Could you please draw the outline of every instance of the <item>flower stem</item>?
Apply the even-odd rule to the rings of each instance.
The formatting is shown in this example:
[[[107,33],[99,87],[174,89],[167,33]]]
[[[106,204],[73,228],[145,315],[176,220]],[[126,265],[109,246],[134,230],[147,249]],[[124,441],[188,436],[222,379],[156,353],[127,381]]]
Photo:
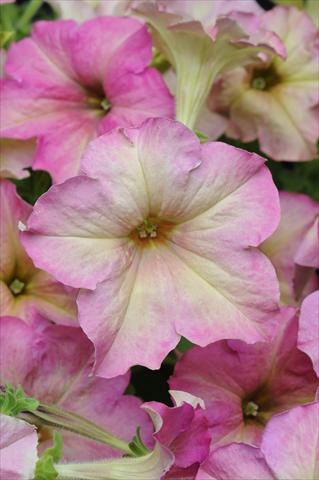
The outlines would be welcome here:
[[[17,24],[17,28],[18,30],[22,30],[27,26],[29,22],[33,17],[41,6],[43,1],[44,0],[31,0],[24,11]]]
[[[106,431],[90,421],[80,416],[51,405],[41,404],[35,411],[28,413],[24,413],[20,415],[21,418],[32,423],[49,426],[50,427],[63,429],[88,438],[98,442],[103,443],[120,450],[132,456],[134,453],[129,446],[129,444]]]

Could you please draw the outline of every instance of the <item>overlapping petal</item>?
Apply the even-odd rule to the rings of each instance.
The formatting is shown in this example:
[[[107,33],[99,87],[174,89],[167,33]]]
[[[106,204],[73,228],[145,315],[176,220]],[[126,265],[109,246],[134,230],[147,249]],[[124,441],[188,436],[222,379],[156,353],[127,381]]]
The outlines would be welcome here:
[[[211,452],[210,458],[201,467],[196,480],[231,480],[235,478],[239,480],[315,480],[319,473],[318,451],[319,403],[314,403],[308,405],[298,406],[280,415],[273,417],[269,422],[264,433],[260,450],[251,446],[234,443]]]
[[[1,352],[1,383],[21,384],[27,394],[36,398],[43,403],[55,405],[84,417],[98,424],[107,430],[127,441],[132,439],[138,426],[141,427],[142,437],[148,445],[152,445],[151,438],[152,427],[146,415],[140,408],[141,403],[136,397],[123,395],[129,380],[128,375],[109,380],[91,376],[93,347],[81,330],[73,327],[51,326],[40,326],[31,328],[17,318],[1,318],[1,341],[5,348]],[[92,460],[108,457],[120,456],[120,452],[104,445],[63,432],[64,460]],[[42,440],[41,448],[45,448],[52,434],[44,428],[40,433]]]

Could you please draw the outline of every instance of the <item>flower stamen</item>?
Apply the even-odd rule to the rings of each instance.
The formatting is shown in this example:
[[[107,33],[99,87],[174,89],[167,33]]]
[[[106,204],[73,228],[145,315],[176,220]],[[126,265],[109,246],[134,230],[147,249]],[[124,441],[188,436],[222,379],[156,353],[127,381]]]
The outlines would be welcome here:
[[[152,239],[157,238],[158,233],[157,232],[157,224],[153,223],[151,220],[147,219],[138,227],[137,228],[137,232],[140,239],[146,239],[150,238]]]

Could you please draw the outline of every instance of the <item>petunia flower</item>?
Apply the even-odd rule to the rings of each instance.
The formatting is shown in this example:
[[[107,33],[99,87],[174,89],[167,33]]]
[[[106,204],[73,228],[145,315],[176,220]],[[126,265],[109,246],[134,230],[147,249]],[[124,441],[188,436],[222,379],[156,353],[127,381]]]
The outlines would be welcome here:
[[[297,349],[298,320],[292,308],[282,309],[278,324],[278,329],[274,340],[269,343],[258,343],[251,345],[236,341],[220,341],[204,348],[194,347],[187,351],[176,364],[174,374],[169,383],[172,388],[185,391],[202,398],[206,408],[204,412],[208,420],[214,448],[221,445],[236,442],[242,442],[256,445],[260,443],[265,425],[275,415],[296,405],[314,400],[319,382],[308,356]]]
[[[129,381],[129,374],[109,380],[90,375],[93,363],[93,346],[79,328],[54,325],[42,327],[30,327],[20,320],[12,317],[2,317],[0,321],[1,349],[1,384],[9,383],[22,386],[26,394],[37,399],[41,403],[55,406],[86,418],[125,441],[131,441],[136,432],[137,427],[141,427],[142,436],[148,445],[152,445],[151,437],[152,427],[147,414],[140,409],[141,401],[130,395],[123,395]],[[63,430],[63,460],[68,461],[79,461],[121,456],[123,452],[107,446]],[[52,429],[42,425],[39,429],[39,438],[42,450],[48,446],[52,438]]]
[[[0,307],[1,315],[17,316],[28,323],[35,322],[40,315],[53,322],[72,325],[76,325],[76,306],[75,302],[76,290],[65,286],[56,280],[49,274],[36,268],[20,243],[18,226],[19,222],[22,227],[26,222],[32,210],[31,206],[22,200],[16,193],[15,186],[6,180],[0,180],[0,194],[1,198],[0,205],[0,281],[1,303]]]
[[[277,228],[279,217],[278,194],[263,158],[222,143],[208,143],[201,145],[197,137],[183,125],[168,119],[149,119],[140,128],[115,130],[91,142],[82,160],[81,175],[53,187],[38,200],[28,221],[27,231],[22,233],[23,243],[38,268],[43,268],[65,284],[82,289],[78,297],[79,319],[81,326],[96,348],[96,372],[102,376],[111,377],[125,372],[131,365],[138,364],[157,369],[168,352],[175,347],[181,335],[202,346],[223,338],[237,338],[249,342],[266,339],[272,331],[269,315],[278,305],[278,284],[272,264],[256,247]]]
[[[216,2],[162,1],[158,0],[154,2],[139,3],[131,9],[148,22],[154,31],[154,37],[157,44],[164,53],[176,71],[177,77],[176,100],[176,118],[191,128],[195,125],[200,111],[206,101],[214,81],[218,75],[237,66],[261,61],[262,56],[278,54],[285,57],[285,51],[281,42],[277,36],[271,32],[267,32],[261,27],[258,17],[252,13],[248,13],[243,6],[256,4],[252,2],[228,2]]]
[[[313,367],[319,377],[319,290],[309,295],[303,302],[301,306],[298,335],[298,348],[306,353],[311,359],[313,363]]]
[[[211,452],[210,458],[201,468],[195,480],[317,480],[319,473],[318,442],[319,420],[319,402],[307,405],[299,406],[272,418],[269,422],[264,432],[260,449],[247,445],[234,443]]]
[[[30,480],[34,475],[36,462],[38,458],[37,451],[38,438],[35,427],[21,420],[6,415],[0,414],[0,459],[0,478],[4,480]]]
[[[20,140],[8,139],[4,138],[0,140],[0,178],[11,178],[20,179],[30,176],[26,169],[32,165],[35,148],[35,144],[34,140],[18,141]]]
[[[319,36],[317,29],[308,15],[293,7],[284,7],[278,6],[263,15],[261,20],[263,27],[271,30],[281,37],[287,50],[287,59],[285,60],[277,56],[272,59],[252,66],[236,68],[222,76],[212,91],[212,108],[228,117],[230,122],[225,134],[247,143],[258,138],[261,150],[275,160],[301,161],[314,159],[316,155],[316,142],[319,136],[318,105],[318,81],[319,71],[318,44]]]
[[[115,460],[104,460],[92,463],[59,464],[54,467],[62,478],[100,480],[112,479],[127,480],[131,479],[152,480],[172,479],[177,471],[183,476],[178,478],[186,478],[184,473],[191,470],[187,467],[194,466],[192,477],[186,477],[194,479],[200,463],[207,459],[209,451],[210,437],[207,431],[207,423],[202,413],[201,401],[183,392],[171,392],[177,406],[171,408],[157,402],[150,402],[143,405],[143,409],[148,412],[153,421],[155,429],[154,437],[155,445],[152,451],[137,459],[124,458]]]
[[[261,246],[261,250],[266,254],[273,264],[276,270],[280,285],[281,295],[281,303],[288,305],[298,305],[302,299],[309,293],[318,287],[318,280],[314,270],[319,267],[319,203],[307,196],[302,194],[286,192],[280,192],[281,220],[277,229]]]
[[[2,103],[1,136],[20,139],[38,138],[33,168],[48,170],[56,183],[79,173],[80,157],[91,139],[118,126],[135,126],[147,118],[156,116],[171,117],[174,112],[173,100],[158,71],[148,67],[152,57],[151,39],[145,26],[137,20],[126,17],[101,17],[86,22],[79,27],[72,21],[40,21],[33,25],[32,36],[12,45],[9,50],[5,66],[5,78],[2,83]]]

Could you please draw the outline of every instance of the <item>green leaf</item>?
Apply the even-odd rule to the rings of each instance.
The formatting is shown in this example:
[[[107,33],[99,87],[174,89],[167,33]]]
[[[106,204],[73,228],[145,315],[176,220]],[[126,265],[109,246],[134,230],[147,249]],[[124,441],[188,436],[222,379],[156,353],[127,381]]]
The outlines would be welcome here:
[[[190,349],[193,345],[193,343],[186,339],[187,338],[182,337],[176,348],[178,350],[183,353]]]
[[[34,480],[54,480],[59,476],[54,466],[60,459],[62,455],[62,436],[57,432],[53,432],[53,446],[47,449],[43,454],[41,458],[37,461]]]
[[[140,428],[139,426],[136,430],[136,434],[133,438],[131,442],[130,441],[129,446],[131,450],[135,456],[142,456],[148,454],[149,452],[147,448],[144,444],[141,438],[140,433]]]
[[[0,393],[0,413],[10,416],[15,416],[22,412],[31,412],[37,409],[40,403],[35,399],[31,397],[26,396],[21,386],[17,386],[15,389],[11,384],[6,384],[2,389]]]
[[[26,178],[19,180],[12,179],[11,181],[16,185],[17,192],[24,200],[33,205],[39,197],[49,189],[52,184],[52,179],[48,172],[40,170],[32,170],[31,168],[27,170],[30,172],[30,176]]]

